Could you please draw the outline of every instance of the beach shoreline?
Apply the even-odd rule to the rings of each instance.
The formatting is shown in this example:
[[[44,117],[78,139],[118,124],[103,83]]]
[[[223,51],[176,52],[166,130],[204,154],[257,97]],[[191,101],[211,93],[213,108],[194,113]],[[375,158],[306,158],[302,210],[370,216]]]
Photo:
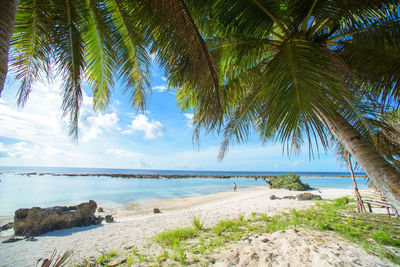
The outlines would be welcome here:
[[[96,257],[105,252],[112,250],[122,251],[126,248],[134,246],[140,250],[145,250],[146,246],[154,235],[160,232],[180,227],[187,227],[191,225],[191,220],[194,215],[201,215],[205,227],[210,227],[220,220],[235,218],[240,215],[247,217],[254,212],[259,213],[276,214],[293,209],[301,209],[314,205],[314,201],[302,201],[291,199],[281,199],[271,200],[269,196],[274,195],[280,198],[287,196],[294,196],[302,192],[279,189],[269,189],[265,186],[243,189],[239,188],[238,192],[222,192],[214,194],[191,197],[132,203],[121,207],[106,209],[104,213],[97,214],[104,216],[108,214],[113,215],[115,223],[103,223],[97,226],[78,227],[50,232],[37,237],[38,240],[33,242],[25,241],[4,244],[0,242],[0,266],[6,267],[11,266],[25,266],[34,265],[39,258],[50,256],[54,249],[60,252],[74,248],[74,261],[93,256]],[[344,196],[352,196],[354,192],[352,189],[321,189],[313,189],[309,192],[320,195],[324,199],[331,199]],[[4,241],[13,235],[13,229],[0,232],[0,241]],[[154,208],[160,208],[161,214],[152,213]]]

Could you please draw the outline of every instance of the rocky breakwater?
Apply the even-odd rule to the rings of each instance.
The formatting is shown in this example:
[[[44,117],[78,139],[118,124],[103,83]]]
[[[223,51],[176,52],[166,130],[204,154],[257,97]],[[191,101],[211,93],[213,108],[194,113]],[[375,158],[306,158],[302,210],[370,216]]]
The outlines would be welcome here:
[[[14,230],[16,235],[29,236],[37,236],[48,232],[54,230],[69,228],[80,226],[88,226],[94,224],[100,224],[102,219],[103,218],[94,216],[97,206],[96,202],[92,200],[73,206],[58,206],[47,208],[34,207],[29,209],[25,208],[16,210],[14,218]]]

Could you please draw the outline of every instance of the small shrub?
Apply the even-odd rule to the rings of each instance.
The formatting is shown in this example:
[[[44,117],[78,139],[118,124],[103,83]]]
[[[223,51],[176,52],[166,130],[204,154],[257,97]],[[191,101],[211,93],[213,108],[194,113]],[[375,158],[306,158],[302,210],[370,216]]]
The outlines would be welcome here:
[[[297,191],[304,191],[310,189],[310,187],[308,184],[301,182],[300,178],[301,177],[293,173],[292,174],[282,175],[278,176],[277,178],[270,181],[270,187],[272,188],[281,189],[285,189]]]

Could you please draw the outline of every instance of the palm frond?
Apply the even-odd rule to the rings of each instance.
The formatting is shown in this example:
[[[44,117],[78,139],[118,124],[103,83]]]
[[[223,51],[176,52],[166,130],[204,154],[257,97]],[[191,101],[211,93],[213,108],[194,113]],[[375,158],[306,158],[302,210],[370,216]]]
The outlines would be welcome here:
[[[57,25],[54,39],[55,53],[59,56],[58,67],[59,71],[58,72],[63,78],[62,90],[63,100],[62,104],[63,116],[68,116],[70,121],[69,134],[77,141],[78,135],[79,110],[82,99],[81,81],[83,76],[84,62],[83,56],[84,54],[83,39],[80,31],[78,30],[82,27],[83,21],[82,13],[86,7],[84,6],[84,2],[68,0],[65,1],[59,0],[54,2],[55,15],[57,14]]]
[[[216,118],[221,117],[223,102],[223,98],[220,87],[220,79],[217,68],[213,59],[209,52],[205,43],[184,1],[182,0],[144,0],[140,1],[145,5],[144,10],[148,10],[143,17],[147,19],[147,25],[154,25],[149,29],[151,38],[151,52],[156,53],[158,63],[165,67],[168,74],[170,74],[170,84],[175,87],[190,87],[198,96],[198,98],[203,104],[201,108],[209,111],[210,115]]]
[[[136,8],[130,1],[113,0],[115,1],[110,1],[111,11],[120,36],[119,40],[116,44],[116,50],[118,53],[119,62],[118,63],[121,69],[120,75],[127,84],[127,90],[130,90],[132,105],[138,109],[144,109],[146,105],[146,97],[150,94],[149,71],[150,59],[146,47],[148,46],[145,28],[137,19],[135,14]]]
[[[117,60],[114,49],[113,49],[116,32],[117,31],[112,23],[111,15],[110,14],[105,3],[95,0],[86,0],[86,7],[83,11],[85,12],[82,27],[83,31],[82,36],[83,42],[85,43],[83,56],[86,62],[85,71],[86,76],[89,83],[92,87],[93,95],[93,105],[95,109],[102,109],[108,105],[111,93],[111,89],[114,84],[114,74],[116,71],[116,60]]]
[[[12,72],[14,72],[17,79],[21,80],[21,85],[18,94],[18,104],[23,106],[26,102],[31,91],[32,84],[39,79],[42,75],[49,76],[50,55],[51,47],[50,49],[51,40],[49,32],[52,22],[49,12],[50,6],[48,1],[38,1],[31,0],[21,2],[18,9],[15,23],[14,32],[11,41],[11,46],[12,50],[10,63]]]

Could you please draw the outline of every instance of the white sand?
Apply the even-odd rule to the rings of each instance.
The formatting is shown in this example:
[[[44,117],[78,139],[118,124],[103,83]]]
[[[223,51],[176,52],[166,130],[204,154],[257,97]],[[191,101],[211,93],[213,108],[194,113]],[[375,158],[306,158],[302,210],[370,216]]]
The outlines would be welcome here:
[[[237,217],[240,213],[248,217],[252,212],[274,214],[293,208],[302,208],[313,205],[313,201],[301,201],[285,199],[277,200],[270,200],[269,196],[273,194],[279,197],[294,195],[300,193],[284,190],[272,190],[265,187],[259,187],[248,189],[241,189],[237,192],[226,192],[203,196],[170,200],[136,203],[112,210],[107,210],[101,215],[113,214],[115,223],[103,223],[99,226],[79,227],[51,232],[37,237],[38,241],[21,241],[13,243],[0,243],[0,266],[6,267],[19,266],[35,266],[37,260],[42,257],[50,257],[53,250],[62,251],[74,248],[74,255],[75,259],[84,257],[97,256],[102,252],[113,250],[121,250],[134,245],[140,250],[144,250],[150,238],[159,232],[178,227],[190,226],[191,219],[194,214],[201,214],[206,227],[214,224],[221,219]],[[312,192],[320,195],[324,198],[335,198],[354,194],[352,189],[322,189]],[[340,240],[340,245],[345,250],[350,249],[350,256],[345,256],[355,261],[363,252],[361,248]],[[0,232],[0,242],[13,236],[13,230]],[[371,255],[368,259],[373,261],[367,265],[372,266],[381,264],[380,259]],[[324,254],[327,259],[325,266],[329,266],[328,262],[339,263],[332,260],[336,255]],[[299,241],[304,251],[310,245],[309,241]],[[285,260],[289,263],[296,265],[297,260],[293,256]],[[309,257],[308,264],[314,263],[315,253]],[[160,208],[162,214],[153,214],[153,208]],[[220,264],[226,266],[227,261],[222,256]],[[282,253],[291,253],[291,250],[282,250]],[[330,242],[336,242],[336,238],[330,238]]]

